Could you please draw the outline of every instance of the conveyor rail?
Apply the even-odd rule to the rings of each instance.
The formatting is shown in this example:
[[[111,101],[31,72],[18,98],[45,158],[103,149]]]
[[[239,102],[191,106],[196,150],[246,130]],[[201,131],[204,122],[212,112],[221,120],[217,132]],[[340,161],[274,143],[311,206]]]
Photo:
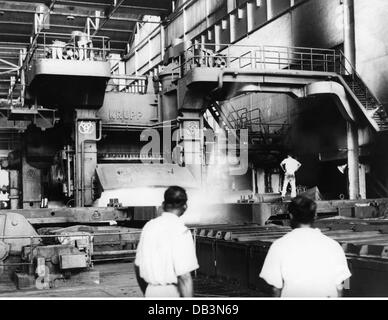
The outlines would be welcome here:
[[[268,250],[271,244],[291,230],[291,227],[277,226],[260,226],[250,225],[195,226],[196,244],[200,268],[199,272],[211,277],[215,277],[231,282],[240,286],[258,290],[269,294],[268,287],[263,280],[258,277]],[[331,219],[317,221],[317,225],[323,233],[340,243],[347,257],[352,274],[348,287],[347,294],[351,296],[388,296],[388,220],[376,219],[365,220],[355,219]]]

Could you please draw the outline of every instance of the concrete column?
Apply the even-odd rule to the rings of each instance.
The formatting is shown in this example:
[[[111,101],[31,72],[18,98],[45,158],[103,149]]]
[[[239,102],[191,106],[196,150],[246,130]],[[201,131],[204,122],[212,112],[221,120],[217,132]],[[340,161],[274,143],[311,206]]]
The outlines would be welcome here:
[[[183,31],[183,41],[185,42],[189,40],[187,36],[187,15],[186,8],[184,8],[182,12]]]
[[[252,2],[247,2],[246,13],[247,11],[247,32],[249,32],[253,30],[253,22],[254,18],[253,9],[254,3]]]
[[[230,41],[233,42],[235,41],[236,35],[235,29],[236,23],[236,16],[235,14],[231,14],[229,20],[229,25],[230,37]]]
[[[163,25],[161,25],[160,28],[160,48],[161,58],[162,62],[164,60],[165,52],[165,46],[166,48],[165,41],[165,30]]]
[[[344,53],[348,60],[354,66],[356,65],[355,32],[354,8],[354,0],[343,0],[344,14]],[[350,66],[347,65],[347,70],[351,70]]]
[[[359,167],[359,186],[360,190],[359,192],[360,196],[362,199],[366,199],[367,190],[366,189],[366,177],[367,165],[365,164],[361,164],[360,162]],[[367,128],[358,128],[358,142],[359,146],[367,145],[371,142],[371,138],[369,132]]]
[[[349,192],[349,199],[354,200],[358,198],[360,193],[359,182],[359,156],[358,135],[358,131],[356,125],[347,121],[347,146],[348,170]]]
[[[211,12],[210,13],[209,2],[207,1],[205,1],[205,5],[206,17],[206,29],[209,28],[210,24],[209,20],[209,16]]]
[[[217,23],[214,27],[214,41],[216,44],[216,50],[220,50],[220,46],[219,43],[220,45],[221,31],[221,26],[218,24]]]
[[[367,198],[366,193],[366,165],[364,164],[359,164],[359,194],[361,199],[365,199]]]
[[[266,0],[267,2],[267,20],[268,20],[272,19],[274,15],[273,10],[272,1],[274,0]]]
[[[233,10],[235,9],[236,5],[235,0],[227,0],[227,12],[229,13]]]
[[[256,177],[257,177],[256,174],[256,170],[253,166],[252,169],[252,173],[251,171],[252,179],[252,192],[254,196],[257,192]]]

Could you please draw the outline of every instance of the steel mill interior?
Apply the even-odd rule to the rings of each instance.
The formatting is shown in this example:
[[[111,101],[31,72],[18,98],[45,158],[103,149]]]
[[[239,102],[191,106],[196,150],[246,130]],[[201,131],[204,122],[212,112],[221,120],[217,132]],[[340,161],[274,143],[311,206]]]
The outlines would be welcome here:
[[[388,4],[386,0],[51,0],[0,0],[0,297],[143,297],[134,272],[134,260],[143,225],[160,215],[164,191],[170,186],[179,185],[188,192],[188,209],[182,217],[194,240],[199,267],[193,275],[194,297],[270,297],[270,287],[259,275],[270,245],[291,230],[288,208],[292,195],[281,195],[284,178],[280,163],[291,153],[302,165],[296,176],[296,193],[314,200],[318,206],[315,227],[342,245],[352,276],[344,283],[344,296],[349,297],[388,297],[388,46]]]

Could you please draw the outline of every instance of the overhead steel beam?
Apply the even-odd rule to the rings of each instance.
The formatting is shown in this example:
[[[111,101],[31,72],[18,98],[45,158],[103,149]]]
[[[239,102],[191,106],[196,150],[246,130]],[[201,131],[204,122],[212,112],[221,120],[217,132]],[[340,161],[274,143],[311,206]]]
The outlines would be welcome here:
[[[117,10],[123,3],[126,0],[114,0],[114,5],[105,10],[105,20],[98,26],[97,27],[92,36],[95,36],[103,27],[109,20]],[[116,2],[117,1],[119,2]]]
[[[84,26],[64,25],[50,24],[50,28],[55,28],[74,29],[84,29]],[[31,26],[34,24],[31,22],[24,22],[6,21],[0,20],[0,24],[10,24],[27,26]],[[134,31],[132,30],[128,30],[107,28],[103,28],[99,31],[104,32],[112,32],[127,33],[131,33]],[[30,37],[30,34],[26,34],[26,36]]]
[[[55,16],[72,16],[76,18],[97,18],[107,19],[108,17],[104,11],[102,16],[97,16],[94,10],[77,7],[73,10],[70,10],[69,7],[56,4],[55,9],[50,12],[50,15]],[[4,1],[0,1],[0,5],[1,11],[6,12],[15,12],[31,14],[35,14],[36,4],[16,1],[11,4]],[[118,13],[115,17],[110,16],[109,19],[116,21],[131,22],[143,22],[141,19],[133,18],[133,14]]]
[[[29,26],[33,25],[33,21],[29,22],[13,21],[0,20],[0,24],[5,24],[18,25],[25,26],[23,25]],[[1,8],[0,10],[1,12]]]
[[[0,33],[0,37],[7,37],[18,38],[16,37],[23,38],[28,38],[31,37],[25,34],[6,33]]]
[[[75,29],[84,29],[84,26],[78,26],[64,25],[60,25],[50,24],[50,27],[55,28]],[[134,32],[132,30],[114,29],[106,28],[104,28],[99,31],[104,32],[113,32],[126,33],[130,33]]]
[[[132,5],[122,5],[121,8],[124,9],[128,9],[132,11],[135,10],[142,11],[144,15],[144,11],[150,11],[161,12],[165,13],[169,11],[168,9],[160,7],[151,7]],[[95,7],[99,8],[100,7],[106,7],[106,4],[102,3],[92,2],[79,1],[63,0],[57,0],[61,3],[64,4],[68,4],[76,6]]]
[[[30,35],[23,34],[11,33],[0,33],[0,36],[16,37],[30,37]]]
[[[18,60],[19,58],[19,53],[14,52],[12,53],[13,52],[8,52],[0,51],[0,58],[4,59],[13,60]],[[1,48],[0,50],[2,50]]]
[[[127,41],[125,40],[112,40],[111,38],[110,42],[113,43],[127,43]]]
[[[4,49],[4,48],[12,50],[15,49],[15,50],[19,50],[24,48],[20,42],[8,42],[0,41],[0,49]]]
[[[51,0],[55,2],[64,6],[71,6],[79,8],[79,7],[94,8],[105,8],[107,5],[107,3],[99,2],[86,1],[66,0]],[[140,15],[144,14],[144,11],[148,12],[151,11],[167,13],[171,10],[162,6],[154,6],[156,5],[151,6],[131,5],[123,4],[120,8],[131,10],[133,14],[134,10],[140,11],[139,13]],[[19,2],[21,4],[29,4],[32,2],[36,4],[41,4],[50,5],[50,0],[28,0],[9,1],[5,0],[4,2],[11,2],[15,3]],[[157,3],[159,1],[154,1]]]

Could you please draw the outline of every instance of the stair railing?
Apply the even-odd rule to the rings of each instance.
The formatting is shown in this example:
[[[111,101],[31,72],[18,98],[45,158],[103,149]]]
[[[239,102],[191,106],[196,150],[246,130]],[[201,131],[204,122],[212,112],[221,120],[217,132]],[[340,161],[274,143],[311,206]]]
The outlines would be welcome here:
[[[377,107],[382,108],[382,104],[372,92],[363,80],[356,70],[356,69],[353,65],[341,50],[340,51],[340,74],[350,76],[352,80],[352,85],[351,90],[352,88],[353,93],[355,93],[355,84],[356,84],[361,88],[362,88],[365,93],[365,100],[366,106],[367,110],[370,105],[369,106],[369,101],[372,100],[373,101],[373,105]]]

